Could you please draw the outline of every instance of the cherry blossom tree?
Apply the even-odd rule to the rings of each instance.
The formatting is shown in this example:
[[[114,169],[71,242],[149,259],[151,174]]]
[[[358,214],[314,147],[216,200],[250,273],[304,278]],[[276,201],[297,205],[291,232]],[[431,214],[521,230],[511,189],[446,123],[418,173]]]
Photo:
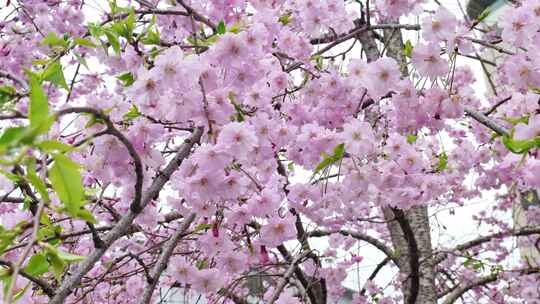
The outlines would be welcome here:
[[[528,226],[513,227],[513,203],[540,188],[540,79],[540,2],[536,0],[513,1],[496,28],[483,25],[489,9],[471,18],[451,11],[438,1],[402,0],[132,0],[5,0],[1,2],[0,43],[0,263],[1,297],[5,303],[155,303],[166,300],[169,291],[179,288],[205,297],[209,303],[336,303],[345,292],[352,292],[352,303],[540,303],[539,260],[519,257],[520,248],[540,249],[540,206],[527,208]],[[459,209],[477,198],[490,199],[489,207],[473,216],[482,232],[460,244],[434,244],[431,237],[436,225],[430,211]],[[369,277],[347,288],[348,272],[367,263],[359,244],[375,248],[383,256]],[[477,62],[492,90],[480,94],[484,82],[469,62]],[[486,50],[503,56],[496,62],[482,56]],[[390,278],[387,286],[379,282],[382,275]],[[327,249],[315,249],[323,241]]]

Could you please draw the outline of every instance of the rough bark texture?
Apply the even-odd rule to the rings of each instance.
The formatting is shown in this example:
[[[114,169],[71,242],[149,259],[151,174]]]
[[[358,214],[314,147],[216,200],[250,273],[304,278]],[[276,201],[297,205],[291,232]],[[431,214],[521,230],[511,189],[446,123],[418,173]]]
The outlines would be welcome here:
[[[420,263],[419,270],[419,285],[418,294],[415,303],[420,304],[435,304],[437,301],[437,295],[435,285],[435,275],[434,266],[432,260],[432,247],[428,215],[426,207],[414,207],[409,210],[405,211],[405,218],[408,222],[414,234],[417,246]],[[385,219],[389,221],[387,225],[391,235],[392,242],[397,258],[398,265],[403,281],[402,291],[405,299],[404,303],[409,303],[409,298],[411,294],[411,276],[412,270],[410,266],[410,259],[409,246],[402,229],[396,220],[392,220],[396,217],[390,208],[383,208]]]
[[[412,279],[411,275],[415,272],[411,267],[410,259],[411,255],[409,244],[402,228],[395,219],[395,215],[390,208],[384,208],[383,212],[386,220],[389,221],[387,225],[391,234],[391,238],[395,252],[399,254],[397,258],[400,270],[400,274],[404,281],[402,289],[405,301],[405,303],[409,303],[411,294],[417,292],[416,300],[412,302],[419,304],[433,304],[437,303],[437,295],[435,285],[435,272],[432,260],[432,247],[428,214],[427,207],[420,206],[414,207],[404,212],[404,216],[413,232],[417,247],[420,262],[418,271],[419,277],[419,282],[418,291],[412,290]],[[408,71],[406,63],[406,58],[403,51],[404,47],[401,30],[384,30],[383,35],[387,56],[395,59],[398,63],[403,76],[408,76]],[[390,20],[394,23],[398,20]]]

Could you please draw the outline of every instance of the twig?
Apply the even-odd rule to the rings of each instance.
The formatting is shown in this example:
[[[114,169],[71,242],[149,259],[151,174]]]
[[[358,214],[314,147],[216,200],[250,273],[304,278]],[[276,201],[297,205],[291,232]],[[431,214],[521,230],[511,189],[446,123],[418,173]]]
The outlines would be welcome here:
[[[160,255],[154,267],[150,273],[150,277],[151,281],[147,284],[144,290],[142,298],[140,302],[142,304],[146,304],[150,303],[153,293],[159,281],[159,278],[166,267],[175,247],[184,235],[186,231],[189,227],[196,217],[196,213],[192,213],[186,217],[180,226],[166,243],[164,244],[162,253]]]
[[[20,275],[39,286],[47,296],[52,297],[53,297],[55,293],[53,288],[45,281],[29,274],[23,270],[20,270],[19,273]],[[13,271],[14,267],[12,263],[8,261],[0,260],[0,264],[9,268]]]
[[[502,126],[501,126],[490,119],[487,116],[480,112],[469,108],[465,108],[465,113],[477,121],[495,132],[499,135],[504,136],[508,136],[509,134],[508,130]]]
[[[308,251],[298,256],[291,262],[289,267],[285,273],[284,273],[281,281],[279,284],[274,290],[268,302],[268,304],[274,304],[274,302],[278,299],[280,295],[287,283],[290,276],[292,276],[297,264],[310,252]]]

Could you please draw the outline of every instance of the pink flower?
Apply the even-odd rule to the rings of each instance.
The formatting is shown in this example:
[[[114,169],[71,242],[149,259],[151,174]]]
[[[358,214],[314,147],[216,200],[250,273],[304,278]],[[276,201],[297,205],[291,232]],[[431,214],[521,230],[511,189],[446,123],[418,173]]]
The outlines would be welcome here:
[[[178,282],[182,284],[190,284],[198,270],[188,262],[185,257],[179,256],[173,256],[170,260],[168,267],[168,271],[171,276]]]
[[[257,143],[257,138],[253,129],[245,123],[233,122],[224,126],[219,134],[218,139],[218,147],[225,149],[232,155],[237,159],[242,159],[248,155],[253,149]]]
[[[513,45],[517,47],[524,47],[527,43],[532,35],[538,30],[537,24],[535,27],[532,11],[521,9],[516,10],[510,10],[499,18],[499,22],[498,25],[503,29],[502,33],[502,37],[504,41],[510,45]]]
[[[439,46],[433,43],[425,45],[426,44],[417,44],[414,48],[412,54],[411,61],[422,75],[423,76],[427,76],[433,80],[434,79],[440,76],[444,76],[448,71],[448,65],[447,61],[443,59],[440,55],[440,50]]]
[[[208,257],[213,257],[219,252],[225,252],[229,251],[233,249],[233,245],[231,241],[226,234],[219,232],[217,236],[209,231],[199,238],[198,242],[200,250]]]
[[[516,125],[515,129],[514,138],[514,139],[521,140],[530,140],[540,135],[540,115],[535,115],[531,117],[530,116],[528,123],[526,125],[522,123]]]
[[[294,239],[296,236],[296,231],[294,225],[294,219],[289,217],[283,218],[278,217],[280,216],[274,216],[269,219],[267,224],[263,225],[261,229],[261,241],[270,247],[276,247],[288,240]]]
[[[212,171],[223,170],[232,161],[232,157],[225,151],[218,148],[217,146],[205,143],[200,146],[193,154],[190,159],[195,163],[196,163],[200,171]]]
[[[422,22],[423,36],[427,41],[435,42],[440,41],[446,41],[451,39],[454,34],[457,24],[457,20],[455,16],[447,9],[439,5],[439,8],[433,16],[425,17]]]
[[[408,0],[378,0],[375,2],[377,8],[380,12],[386,16],[395,18],[407,14],[410,10],[411,5]]]
[[[372,98],[377,99],[385,95],[394,89],[400,80],[400,72],[397,64],[394,59],[384,57],[378,60],[369,64],[367,73],[368,79],[366,84],[369,94]]]
[[[373,152],[374,148],[375,135],[371,127],[368,122],[360,121],[356,120],[346,124],[343,126],[343,130],[342,137],[345,144],[345,150],[355,156],[362,158]]]
[[[160,76],[164,86],[173,87],[180,80],[181,72],[180,70],[183,57],[183,51],[177,46],[173,46],[157,56],[155,62],[155,66],[159,71]]]
[[[279,208],[281,201],[281,197],[277,191],[267,188],[265,188],[261,193],[253,196],[248,202],[249,210],[251,214],[259,217],[263,217],[265,215],[270,214],[274,212]]]
[[[238,274],[244,272],[248,268],[248,264],[246,263],[247,257],[243,252],[229,250],[225,253],[220,255],[217,260],[218,260],[217,264],[219,268],[223,269],[228,272],[234,274]]]
[[[216,57],[219,62],[226,65],[230,65],[237,64],[246,60],[249,55],[249,52],[244,42],[240,36],[232,33],[227,33],[222,36],[214,46],[215,50]]]
[[[514,85],[518,90],[523,91],[527,90],[530,86],[536,87],[540,86],[540,72],[538,66],[538,60],[532,60],[528,57],[520,53],[520,54],[509,56],[504,63],[503,70],[506,74],[506,78],[508,82]]]
[[[137,75],[137,79],[131,87],[128,92],[128,93],[134,101],[139,107],[139,110],[143,112],[150,112],[150,113],[156,109],[158,105],[161,93],[161,86],[158,75],[152,70],[148,70],[142,67],[138,71]]]
[[[218,269],[213,268],[211,269],[204,269],[199,271],[195,273],[192,279],[192,285],[195,290],[201,293],[213,294],[213,293],[217,292],[220,288],[224,286],[225,282],[223,275],[219,271]]]

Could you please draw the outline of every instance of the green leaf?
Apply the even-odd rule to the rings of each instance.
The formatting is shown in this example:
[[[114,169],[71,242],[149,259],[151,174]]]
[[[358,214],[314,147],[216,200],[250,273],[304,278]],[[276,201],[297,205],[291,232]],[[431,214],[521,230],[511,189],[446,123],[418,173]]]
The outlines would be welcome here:
[[[292,15],[290,13],[286,13],[288,14],[285,14],[279,17],[278,21],[284,25],[285,25],[289,24],[292,20]]]
[[[47,252],[46,256],[48,261],[57,280],[60,281],[66,265],[58,256],[58,255],[48,252]]]
[[[28,164],[28,172],[27,177],[31,184],[34,186],[41,196],[41,198],[47,202],[51,201],[50,200],[46,187],[45,183],[38,176],[35,169],[35,165],[34,161],[33,161]]]
[[[124,114],[123,119],[129,121],[135,119],[141,116],[142,114],[135,105],[132,105],[130,109],[127,113]]]
[[[117,33],[110,29],[105,29],[104,32],[109,42],[116,54],[119,54],[121,50],[120,45],[120,43],[118,39]]]
[[[405,56],[406,56],[410,58],[412,56],[413,46],[410,40],[407,40],[404,45],[404,49],[403,51]]]
[[[19,233],[19,229],[15,228],[11,230],[7,230],[2,226],[0,224],[0,255],[2,255],[7,247],[10,246],[15,239],[18,235]]]
[[[73,54],[76,58],[78,62],[82,64],[82,65],[88,69],[88,65],[86,59],[77,53],[75,52],[73,52]]]
[[[72,145],[66,144],[56,140],[45,140],[35,144],[35,146],[42,150],[46,152],[69,152],[73,150],[74,148]]]
[[[339,144],[334,148],[333,153],[334,153],[333,156],[334,161],[336,162],[342,159],[345,153],[345,147],[344,143],[340,143],[342,144]]]
[[[13,298],[14,302],[18,301],[26,292],[32,285],[33,284],[29,283],[25,285],[25,287],[16,292],[13,296]]]
[[[0,86],[0,106],[10,101],[14,98],[16,93],[16,89],[14,87],[10,86]]]
[[[409,144],[413,144],[417,140],[418,136],[413,134],[409,134],[408,136],[407,134],[407,141]]]
[[[88,210],[83,208],[79,210],[75,217],[81,219],[85,221],[93,224],[97,224],[98,223],[96,219],[92,213]]]
[[[344,143],[343,143],[336,145],[333,150],[333,155],[327,155],[323,153],[324,158],[323,159],[316,167],[314,170],[313,175],[314,176],[322,170],[338,162],[342,159],[345,154],[345,147]]]
[[[135,81],[133,74],[131,72],[127,72],[116,77],[116,78],[122,81],[124,86],[127,87],[131,86]]]
[[[45,249],[47,259],[52,268],[54,274],[57,280],[60,280],[65,268],[68,263],[84,261],[85,257],[65,252],[62,251],[50,244],[42,242],[39,242],[40,246]]]
[[[62,154],[57,154],[53,156],[54,160],[54,163],[49,172],[49,177],[53,187],[68,212],[73,216],[77,216],[83,204],[84,198],[84,189],[80,172],[80,166],[64,155]]]
[[[57,253],[60,258],[64,261],[68,262],[69,263],[74,262],[78,262],[82,261],[86,259],[86,257],[73,254],[61,251],[62,250],[57,250]]]
[[[25,272],[35,277],[39,276],[47,272],[49,268],[49,264],[46,257],[43,253],[39,253],[34,255],[30,258],[30,259],[27,265],[24,269]]]
[[[488,8],[487,8],[482,11],[482,13],[475,19],[479,22],[481,22],[487,18],[491,13],[490,9]]]
[[[326,168],[333,164],[333,158],[330,156],[326,156],[316,167],[314,170],[313,175],[317,174],[318,173],[325,168]]]
[[[42,45],[55,46],[59,46],[65,48],[67,48],[68,44],[69,44],[68,41],[62,38],[58,37],[56,33],[54,32],[49,32],[48,34],[41,42]]]
[[[8,149],[14,146],[15,146],[23,139],[27,129],[26,127],[13,127],[6,129],[2,135],[0,137],[0,154],[4,154]]]
[[[221,35],[226,33],[226,26],[223,20],[221,20],[218,25],[217,28],[217,33]]]
[[[29,118],[31,127],[36,128],[42,125],[48,118],[48,100],[47,96],[43,90],[39,79],[37,75],[31,72],[28,72],[29,83],[30,87],[30,95]]]
[[[197,233],[202,231],[207,230],[212,228],[212,224],[208,224],[202,223],[203,224],[199,224],[193,231],[193,233]]]
[[[100,36],[103,35],[103,28],[101,25],[93,23],[89,23],[88,25],[88,29],[91,35],[96,38],[99,39]]]
[[[512,137],[505,134],[502,138],[502,140],[503,144],[512,152],[517,154],[521,154],[526,153],[532,148],[536,147],[540,147],[540,137],[530,140],[517,140],[513,139],[513,134]]]
[[[445,151],[438,156],[438,160],[439,159],[437,166],[435,167],[435,171],[437,172],[441,172],[447,168],[448,162],[448,156]]]
[[[55,61],[55,62],[51,64],[42,72],[41,76],[43,80],[45,80],[50,81],[56,85],[61,87],[67,90],[69,90],[68,86],[65,79],[62,66],[60,62],[59,61]]]
[[[161,43],[159,31],[148,30],[146,33],[146,34],[141,40],[142,43],[146,45],[158,45]]]
[[[94,48],[98,46],[95,44],[90,40],[85,38],[77,37],[74,40],[75,45],[84,46],[90,48]]]

